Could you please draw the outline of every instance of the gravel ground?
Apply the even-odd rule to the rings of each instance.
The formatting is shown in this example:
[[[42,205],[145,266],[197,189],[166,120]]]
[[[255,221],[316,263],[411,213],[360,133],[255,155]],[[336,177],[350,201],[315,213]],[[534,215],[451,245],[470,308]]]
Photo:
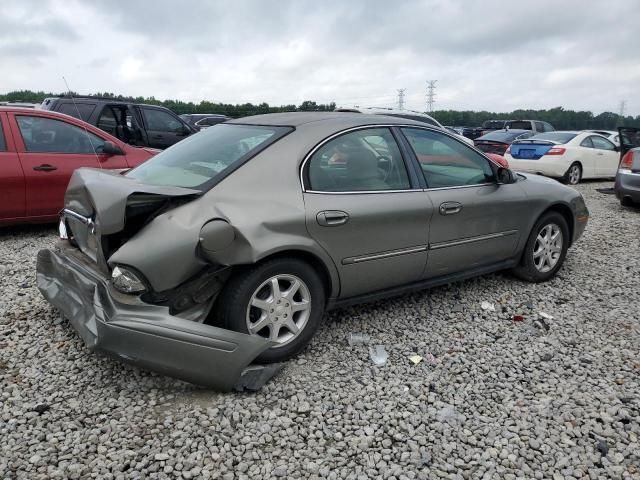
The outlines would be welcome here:
[[[331,312],[310,347],[257,394],[218,394],[89,353],[66,321],[61,321],[35,288],[34,263],[36,252],[54,242],[53,227],[23,227],[0,231],[0,478],[391,478],[402,479],[425,478],[640,478],[640,319],[640,211],[621,208],[614,197],[594,190],[611,183],[589,183],[579,186],[593,214],[584,237],[572,249],[557,279],[542,285],[525,284],[501,273],[378,303]],[[348,346],[348,332],[367,332],[372,343],[384,345],[390,357],[385,367],[372,366],[366,345]],[[548,331],[535,324],[541,311],[551,315]],[[416,366],[407,359],[415,352],[426,359]],[[496,312],[482,310],[481,301],[494,303]],[[524,321],[512,321],[513,314],[524,315]]]

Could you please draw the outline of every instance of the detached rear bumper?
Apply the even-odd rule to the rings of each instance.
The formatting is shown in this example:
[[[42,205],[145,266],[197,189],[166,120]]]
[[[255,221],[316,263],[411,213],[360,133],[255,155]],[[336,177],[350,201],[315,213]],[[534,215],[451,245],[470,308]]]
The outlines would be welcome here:
[[[57,250],[40,250],[37,259],[37,285],[43,296],[66,316],[89,349],[108,353],[132,363],[176,378],[222,390],[259,388],[280,369],[280,365],[248,366],[257,356],[272,345],[264,339],[183,319],[169,314],[167,307],[146,304],[135,297],[120,294],[111,289],[103,273],[79,252],[71,247],[63,247]]]

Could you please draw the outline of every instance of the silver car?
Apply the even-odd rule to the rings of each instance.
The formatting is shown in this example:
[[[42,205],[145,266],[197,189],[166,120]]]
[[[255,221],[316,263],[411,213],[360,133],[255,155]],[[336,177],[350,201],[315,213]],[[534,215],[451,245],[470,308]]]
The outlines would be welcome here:
[[[277,364],[295,355],[308,343],[321,322],[325,310],[435,286],[498,270],[511,269],[518,277],[538,283],[552,278],[562,265],[568,248],[584,231],[589,214],[581,195],[571,188],[535,175],[518,175],[498,165],[448,132],[416,121],[378,115],[312,112],[263,115],[218,124],[181,142],[124,175],[93,169],[78,169],[69,184],[60,224],[61,240],[57,248],[38,252],[37,285],[46,299],[62,311],[90,349],[105,351],[136,364],[196,383],[227,389],[258,388],[276,369]]]

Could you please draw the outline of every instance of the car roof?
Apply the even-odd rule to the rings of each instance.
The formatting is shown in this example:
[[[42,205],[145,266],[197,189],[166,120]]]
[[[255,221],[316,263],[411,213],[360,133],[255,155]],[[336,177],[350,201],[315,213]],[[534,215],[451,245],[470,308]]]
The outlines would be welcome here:
[[[408,124],[420,126],[428,126],[423,122],[390,116],[386,116],[377,114],[368,114],[344,112],[287,112],[283,113],[266,114],[240,118],[226,122],[226,124],[244,124],[257,125],[280,126],[290,126],[295,127],[314,122],[328,122],[333,120],[337,121],[348,126],[354,126],[374,124]]]

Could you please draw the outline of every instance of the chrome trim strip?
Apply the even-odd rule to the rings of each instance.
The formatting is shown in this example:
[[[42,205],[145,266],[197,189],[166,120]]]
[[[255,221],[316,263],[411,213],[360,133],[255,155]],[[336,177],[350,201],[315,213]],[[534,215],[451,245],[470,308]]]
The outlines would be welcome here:
[[[397,193],[424,192],[423,189],[409,189],[405,190],[390,190],[362,191],[343,191],[339,192],[327,191],[322,191],[308,190],[303,193],[316,194],[330,194],[334,195],[357,194],[374,194]]]
[[[506,231],[463,239],[451,241],[437,243],[429,245],[429,250],[435,250],[455,246],[467,244],[491,239],[513,235],[519,232],[516,230],[509,230],[511,231]]]
[[[321,141],[306,154],[300,166],[299,175],[303,193],[329,193],[333,194],[340,193],[374,193],[369,191],[365,192],[323,192],[307,190],[304,183],[303,174],[306,164],[310,157],[319,149],[334,138],[353,131],[372,128],[389,128],[396,127],[400,128],[404,127],[421,129],[441,133],[453,139],[480,154],[488,161],[493,164],[499,166],[499,165],[489,158],[481,151],[459,139],[448,131],[446,129],[428,125],[421,125],[400,123],[388,124],[370,124],[347,128],[333,134]],[[413,191],[418,189],[412,189],[408,191]]]
[[[443,187],[439,187],[427,188],[423,190],[426,192],[433,191],[450,190],[466,188],[478,187],[481,186],[496,186],[499,184],[495,183],[484,183],[480,184],[465,185],[455,186]]]
[[[393,257],[403,255],[422,252],[428,250],[428,246],[424,244],[423,246],[413,247],[402,249],[385,252],[377,254],[353,257],[344,258],[341,263],[344,265],[355,264],[368,261],[381,259]]]

